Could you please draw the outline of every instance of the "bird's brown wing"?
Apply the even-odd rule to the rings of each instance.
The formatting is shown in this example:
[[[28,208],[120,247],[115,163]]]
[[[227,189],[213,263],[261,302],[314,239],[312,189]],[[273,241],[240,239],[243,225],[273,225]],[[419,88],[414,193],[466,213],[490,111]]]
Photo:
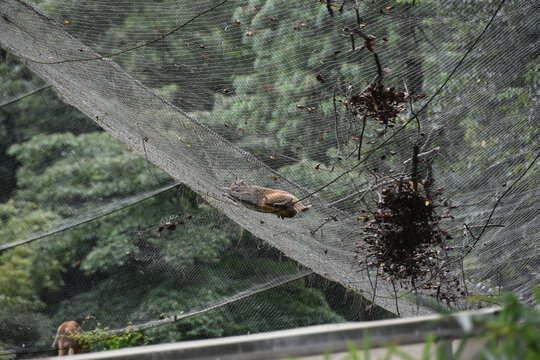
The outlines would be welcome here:
[[[294,196],[284,191],[276,191],[265,194],[265,204],[268,205],[279,208],[285,208],[291,206],[297,200]]]

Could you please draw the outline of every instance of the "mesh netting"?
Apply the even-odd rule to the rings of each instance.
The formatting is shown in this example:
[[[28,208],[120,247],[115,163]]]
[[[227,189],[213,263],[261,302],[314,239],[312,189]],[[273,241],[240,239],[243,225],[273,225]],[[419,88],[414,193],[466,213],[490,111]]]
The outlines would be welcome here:
[[[102,326],[121,329],[131,322],[170,340],[220,336],[224,322],[241,323],[232,313],[213,314],[203,326],[169,327],[185,315],[216,308],[246,307],[252,327],[241,325],[230,334],[344,320],[339,315],[323,312],[324,300],[309,300],[304,278],[312,271],[355,291],[371,302],[401,317],[430,312],[435,299],[452,308],[465,309],[483,305],[469,296],[495,294],[502,290],[517,292],[525,301],[531,299],[531,285],[539,282],[538,217],[538,54],[537,3],[527,1],[415,2],[296,2],[275,0],[171,2],[123,1],[38,1],[0,0],[0,46],[14,55],[55,90],[61,100],[74,106],[134,152],[81,121],[77,128],[67,122],[58,129],[33,132],[6,151],[22,165],[11,201],[6,198],[3,223],[9,227],[0,261],[8,270],[5,283],[17,275],[6,263],[37,251],[35,277],[44,283],[40,299],[16,301],[6,295],[0,318],[26,324],[28,333],[16,338],[6,325],[3,348],[21,351],[23,338],[33,339],[32,350],[47,349],[56,326],[65,320],[93,315]],[[285,190],[312,207],[292,218],[280,219],[274,214],[253,211],[229,195],[228,187],[239,179],[247,184]],[[275,292],[275,299],[291,298],[306,304],[305,321],[291,322],[277,303],[260,298],[261,292]],[[24,316],[56,296],[63,290],[66,299],[44,315]],[[35,206],[43,213],[33,224],[7,220],[17,211],[35,215]],[[43,87],[38,83],[4,94],[3,103]],[[180,301],[188,294],[201,300],[196,304]],[[45,190],[52,184],[59,185],[56,194]],[[198,197],[175,183],[186,184]],[[132,216],[145,222],[125,222]],[[60,277],[64,286],[54,287]],[[276,260],[282,255],[293,260]]]

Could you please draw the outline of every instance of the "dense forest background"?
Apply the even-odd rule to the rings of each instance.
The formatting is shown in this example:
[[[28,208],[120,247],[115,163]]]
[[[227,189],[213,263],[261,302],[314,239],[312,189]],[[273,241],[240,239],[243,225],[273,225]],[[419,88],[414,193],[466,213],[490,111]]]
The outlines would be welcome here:
[[[121,327],[166,316],[170,312],[199,310],[227,298],[237,290],[282,276],[295,276],[304,270],[206,204],[198,196],[132,152],[75,109],[59,100],[51,89],[46,89],[0,108],[0,245],[17,241],[93,209],[145,191],[172,187],[132,206],[0,254],[0,349],[24,348],[43,349],[49,348],[57,325],[67,320],[78,320],[85,329]],[[334,127],[335,93],[346,93],[348,84],[368,84],[376,72],[374,63],[366,74],[365,62],[373,63],[369,55],[337,61],[336,53],[349,51],[350,43],[330,32],[320,38],[325,24],[334,20],[324,3],[268,0],[233,1],[213,11],[215,17],[229,20],[220,28],[200,24],[181,36],[172,36],[144,49],[150,67],[127,54],[114,60],[157,93],[291,179],[312,189],[324,182],[320,172],[308,171],[321,166],[341,171],[348,169],[336,160],[357,146],[352,142],[338,146],[328,143],[333,133],[321,129]],[[440,114],[451,112],[454,123],[445,123],[445,136],[434,145],[458,149],[452,158],[444,158],[444,168],[450,171],[473,166],[476,172],[493,171],[492,166],[506,167],[509,175],[517,174],[534,155],[520,150],[538,139],[538,118],[528,110],[538,105],[538,57],[516,60],[501,53],[497,47],[479,44],[468,66],[463,68],[432,103],[428,114],[434,124]],[[391,317],[340,286],[313,274],[201,315],[145,331],[144,342],[155,343],[234,335],[325,323]],[[459,59],[479,29],[474,22],[462,23],[461,17],[489,19],[498,1],[464,2],[447,13],[443,1],[387,1],[361,10],[381,10],[371,21],[385,23],[384,46],[400,57],[383,57],[384,69],[402,68],[411,92],[433,94],[449,75],[448,63]],[[95,0],[68,1],[52,0],[35,2],[43,10],[101,54],[155,36],[156,5],[162,1],[119,2],[126,11],[112,13],[108,22],[92,28],[93,9],[106,6],[107,1]],[[0,49],[0,101],[7,101],[46,85],[14,56]],[[518,12],[507,11],[499,31],[507,32],[517,44],[534,46],[536,39]],[[235,68],[213,60],[219,57],[217,45],[236,37]],[[495,112],[499,128],[503,127],[516,138],[511,148],[489,135]],[[213,5],[215,1],[181,1],[177,6],[192,15]],[[450,191],[480,192],[484,184],[464,179]],[[467,101],[453,102],[449,110],[445,99],[458,93],[460,99],[476,98],[483,108],[471,108]],[[524,269],[509,269],[491,285],[500,286]],[[482,72],[482,63],[497,58],[498,68],[512,71]],[[444,58],[427,56],[432,41],[445,48]],[[180,59],[160,56],[169,48],[188,48]],[[441,21],[456,24],[453,32],[439,34],[436,24]],[[409,22],[394,26],[389,14],[412,15]],[[365,149],[376,146],[377,132],[366,132]],[[173,13],[159,20],[164,29],[178,21]],[[357,168],[353,176],[368,178],[373,168]],[[422,3],[435,4],[440,13],[423,13]],[[166,215],[183,221],[183,226],[169,227]],[[286,18],[299,24],[293,29],[279,25]],[[355,24],[355,12],[347,11],[342,17]],[[477,155],[476,149],[490,147],[489,157]],[[287,9],[277,20],[272,14],[286,5]],[[482,93],[469,84],[485,83]],[[506,9],[522,4],[518,1],[507,1]],[[87,304],[95,304],[90,314]],[[78,18],[71,14],[76,7]]]

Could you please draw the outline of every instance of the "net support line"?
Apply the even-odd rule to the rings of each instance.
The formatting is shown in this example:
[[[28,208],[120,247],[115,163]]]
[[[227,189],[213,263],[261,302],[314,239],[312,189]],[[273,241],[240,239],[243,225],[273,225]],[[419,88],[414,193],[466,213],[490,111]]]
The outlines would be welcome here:
[[[20,96],[4,101],[6,102],[0,103],[0,108],[3,107],[10,105],[19,101],[25,98],[33,95],[46,89],[50,88],[50,85],[44,85],[40,87]]]
[[[204,308],[187,312],[177,310],[175,314],[171,313],[164,318],[159,320],[154,320],[122,328],[109,330],[100,330],[100,335],[103,331],[111,335],[109,336],[101,336],[90,343],[102,342],[127,333],[134,333],[161,326],[178,322],[185,319],[227,306],[250,297],[266,292],[302,279],[314,273],[305,269],[299,269],[298,274],[292,274],[280,277],[267,282],[255,285],[248,289],[235,293],[235,294]],[[50,349],[38,351],[31,351],[21,348],[16,351],[0,351],[0,356],[19,354],[41,354],[49,352]]]
[[[24,239],[6,244],[0,245],[0,254],[6,250],[48,237],[61,232],[90,222],[137,204],[141,202],[178,186],[181,183],[173,183],[173,184],[162,187],[156,190],[133,196],[116,202],[103,211],[96,214],[91,214],[75,220],[71,219],[67,219],[67,223],[58,225],[54,229],[41,231],[34,233],[30,236]]]
[[[129,331],[139,331],[179,321],[183,319],[202,314],[237,302],[279,287],[301,279],[312,274],[312,272],[303,268],[298,274],[277,278],[265,283],[256,285],[246,290],[237,293],[215,304],[199,310],[196,310],[185,313],[179,311],[177,314],[169,315],[163,319],[150,321],[145,323],[135,325],[119,329],[111,330],[112,333],[119,334]]]

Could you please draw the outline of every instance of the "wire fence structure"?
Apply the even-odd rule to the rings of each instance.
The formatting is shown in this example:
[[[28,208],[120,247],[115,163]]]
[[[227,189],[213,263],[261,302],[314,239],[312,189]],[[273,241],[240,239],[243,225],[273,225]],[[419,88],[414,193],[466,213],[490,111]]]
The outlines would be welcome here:
[[[8,109],[16,105],[26,106],[51,88],[61,100],[82,112],[93,124],[80,120],[75,136],[67,132],[74,123],[60,123],[39,134],[31,131],[5,151],[2,166],[19,168],[14,189],[5,188],[1,223],[7,234],[0,241],[0,265],[6,268],[5,283],[16,277],[14,259],[31,259],[38,264],[26,277],[41,280],[38,300],[14,291],[2,295],[1,315],[7,324],[25,323],[30,345],[23,345],[19,335],[0,340],[4,353],[47,351],[59,318],[43,311],[40,326],[32,325],[37,318],[24,316],[24,309],[35,312],[62,290],[66,298],[54,310],[71,318],[96,318],[115,330],[130,327],[165,333],[154,325],[175,323],[184,314],[202,314],[231,306],[256,306],[266,292],[308,301],[300,287],[315,273],[361,295],[368,303],[401,317],[432,313],[437,306],[462,310],[489,306],[478,298],[510,290],[531,301],[531,285],[539,282],[539,143],[538,26],[532,15],[539,9],[534,2],[512,0],[467,3],[411,2],[310,1],[301,4],[274,0],[175,2],[38,1],[0,0],[0,47],[46,82],[1,96],[5,130],[27,125]],[[231,195],[232,184],[242,180],[253,186],[284,190],[310,208],[284,220],[271,211],[259,212]],[[141,292],[140,302],[116,303],[118,316],[108,320],[97,299],[113,292],[120,298],[133,296],[134,287]],[[198,293],[199,303],[190,306],[171,299],[184,297],[184,292]],[[260,320],[259,330],[288,327],[288,321],[274,322]],[[166,296],[148,284],[160,283],[179,290]],[[27,220],[39,212],[33,224],[17,220],[15,211],[28,211]],[[319,313],[316,324],[344,320]],[[183,328],[203,338],[220,335]],[[265,304],[260,312],[278,313],[274,305]],[[1,333],[15,334],[8,326]],[[101,295],[84,295],[87,289]]]

